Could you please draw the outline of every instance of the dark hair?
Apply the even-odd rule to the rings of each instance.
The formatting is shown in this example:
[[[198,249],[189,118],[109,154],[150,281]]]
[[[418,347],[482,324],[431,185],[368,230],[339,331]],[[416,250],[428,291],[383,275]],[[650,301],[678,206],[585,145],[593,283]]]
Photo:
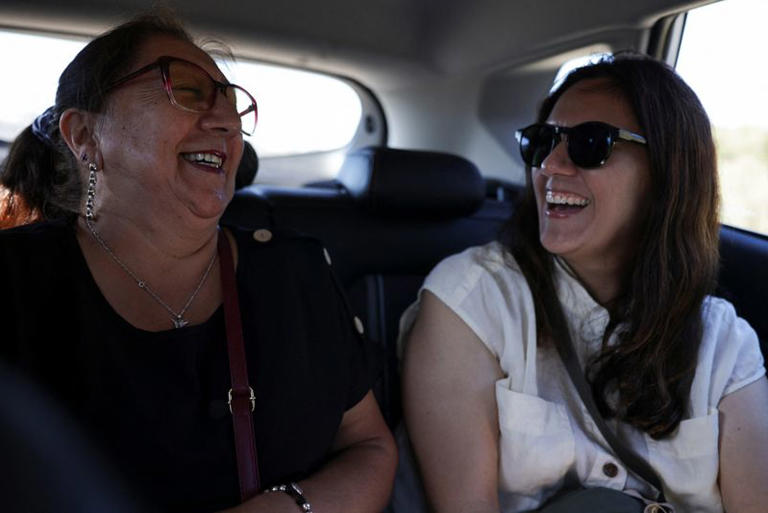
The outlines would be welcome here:
[[[82,193],[82,185],[77,163],[60,135],[58,126],[61,114],[70,107],[90,112],[103,112],[108,94],[108,86],[134,66],[137,49],[151,37],[165,35],[194,44],[192,38],[168,10],[159,9],[138,16],[95,38],[81,50],[60,76],[55,103],[32,124],[21,132],[11,146],[0,173],[0,183],[6,190],[0,190],[4,198],[0,197],[0,228],[41,219],[69,218],[79,212]]]
[[[563,93],[575,84],[590,79],[602,79],[596,86],[624,96],[632,108],[647,140],[650,172],[649,204],[640,225],[638,248],[628,265],[620,296],[608,306],[610,320],[603,339],[603,349],[589,364],[588,373],[597,405],[604,415],[618,417],[657,438],[669,436],[683,418],[695,370],[702,333],[702,307],[705,296],[714,290],[719,262],[718,189],[715,150],[708,118],[696,95],[670,67],[653,59],[637,54],[624,53],[573,71],[543,102],[538,113],[538,122],[544,122]],[[520,207],[504,229],[502,239],[524,274],[533,294],[539,340],[570,341],[570,335],[561,304],[557,298],[553,278],[554,258],[540,244],[537,210],[530,173],[526,175],[526,190]],[[607,402],[611,392],[618,392],[618,402]],[[606,342],[614,332],[618,342],[609,346]]]

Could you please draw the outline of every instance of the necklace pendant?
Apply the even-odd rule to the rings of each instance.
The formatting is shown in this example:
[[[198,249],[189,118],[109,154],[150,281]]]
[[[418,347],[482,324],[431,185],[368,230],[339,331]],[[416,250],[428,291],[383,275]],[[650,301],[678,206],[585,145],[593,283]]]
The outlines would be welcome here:
[[[206,281],[212,269],[217,257],[218,253],[214,252],[205,271],[199,281],[196,287],[179,313],[177,313],[161,298],[154,291],[146,281],[140,279],[113,251],[102,238],[97,231],[91,218],[86,216],[85,222],[91,233],[96,241],[119,267],[136,282],[137,286],[148,294],[152,299],[166,310],[172,316],[173,328],[178,329],[186,326],[190,323],[182,317],[188,309]]]

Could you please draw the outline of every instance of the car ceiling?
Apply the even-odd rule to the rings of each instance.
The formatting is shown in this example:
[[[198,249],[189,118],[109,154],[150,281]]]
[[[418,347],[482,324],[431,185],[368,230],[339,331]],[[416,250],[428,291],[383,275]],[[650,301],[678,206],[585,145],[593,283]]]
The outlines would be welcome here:
[[[709,2],[672,0],[477,0],[261,0],[246,2],[242,0],[186,0],[171,5],[190,25],[196,33],[215,35],[231,46],[236,54],[351,76],[365,83],[406,80],[428,75],[461,75],[534,60],[595,35],[616,30],[646,30],[660,17]],[[101,1],[95,0],[4,0],[0,5],[0,25],[58,31],[90,36],[151,5],[152,1],[138,0]]]
[[[264,0],[179,0],[173,8],[197,36],[213,36],[231,47],[235,55],[337,74],[356,80],[374,92],[377,107],[365,111],[383,119],[385,138],[377,143],[395,147],[447,152],[462,155],[474,162],[485,176],[522,183],[525,172],[513,138],[514,130],[533,119],[535,106],[549,86],[561,64],[573,57],[595,52],[629,48],[646,49],[654,24],[661,18],[713,1],[705,0]],[[92,36],[153,5],[151,0],[0,0],[0,25]]]

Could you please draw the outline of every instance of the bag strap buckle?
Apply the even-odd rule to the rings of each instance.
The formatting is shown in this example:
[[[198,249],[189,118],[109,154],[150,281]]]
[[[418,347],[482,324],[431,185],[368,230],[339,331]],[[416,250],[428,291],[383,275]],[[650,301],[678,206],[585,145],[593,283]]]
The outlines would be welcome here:
[[[644,509],[643,513],[674,513],[674,509],[669,504],[653,503],[653,502],[646,505]]]
[[[250,410],[252,413],[255,409],[255,398],[256,400],[255,394],[253,388],[249,386],[249,390],[250,394],[249,398],[250,402]],[[227,402],[231,414],[234,414],[232,406],[233,396],[233,390],[230,388],[228,392],[228,398]]]

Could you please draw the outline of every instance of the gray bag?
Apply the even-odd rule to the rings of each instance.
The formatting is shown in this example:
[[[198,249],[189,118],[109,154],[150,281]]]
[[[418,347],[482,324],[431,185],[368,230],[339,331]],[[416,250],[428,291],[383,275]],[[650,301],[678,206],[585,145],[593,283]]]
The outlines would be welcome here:
[[[613,489],[602,487],[586,488],[568,492],[557,496],[535,511],[537,513],[590,513],[594,512],[609,513],[644,513],[645,506],[642,501],[634,497]]]

